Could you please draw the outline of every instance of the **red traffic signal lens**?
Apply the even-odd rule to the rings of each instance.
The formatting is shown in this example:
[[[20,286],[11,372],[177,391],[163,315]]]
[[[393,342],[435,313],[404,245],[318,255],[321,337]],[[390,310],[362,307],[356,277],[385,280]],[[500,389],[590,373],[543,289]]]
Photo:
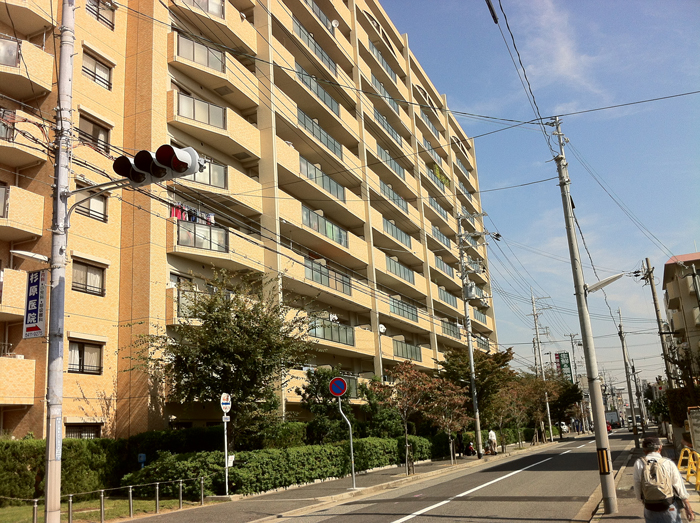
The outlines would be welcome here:
[[[170,145],[162,145],[156,152],[156,161],[161,164],[170,167],[175,173],[182,173],[186,171],[190,168],[191,158],[189,154],[181,150]]]
[[[143,183],[147,175],[134,169],[134,164],[132,160],[126,156],[119,156],[113,163],[113,169],[115,173],[124,178],[127,178],[135,183]]]

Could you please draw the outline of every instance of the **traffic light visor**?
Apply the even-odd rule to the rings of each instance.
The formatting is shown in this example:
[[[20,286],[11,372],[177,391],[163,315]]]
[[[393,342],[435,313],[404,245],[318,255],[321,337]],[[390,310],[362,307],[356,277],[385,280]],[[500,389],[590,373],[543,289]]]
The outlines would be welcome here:
[[[177,173],[183,173],[192,167],[193,162],[194,164],[193,158],[187,151],[176,148],[170,145],[163,145],[156,150],[156,161],[161,164],[169,167]]]
[[[119,156],[113,163],[113,169],[115,173],[124,178],[128,178],[132,182],[138,184],[144,182],[147,174],[134,168],[134,163],[132,159],[126,156]]]

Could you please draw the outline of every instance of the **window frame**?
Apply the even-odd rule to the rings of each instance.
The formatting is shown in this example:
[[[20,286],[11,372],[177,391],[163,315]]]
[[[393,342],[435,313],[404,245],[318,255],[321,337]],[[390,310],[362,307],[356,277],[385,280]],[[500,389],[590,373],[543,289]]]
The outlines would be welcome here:
[[[102,437],[102,424],[87,423],[81,424],[77,424],[71,423],[65,425],[65,439],[98,439]],[[86,431],[87,428],[92,428],[96,429],[96,434],[86,436],[85,438]],[[74,432],[76,430],[81,430],[81,434],[78,438],[72,435],[71,428]]]
[[[113,66],[97,56],[93,53],[84,50],[83,54],[82,73],[98,85],[110,91],[112,90],[112,74]],[[104,67],[108,73],[108,77],[106,80],[99,76],[98,75],[96,70],[98,65]],[[94,69],[86,66],[86,58],[94,62]]]
[[[81,260],[73,260],[71,290],[95,296],[105,297],[106,293],[106,272],[105,268],[98,265],[91,264]],[[91,291],[87,281],[89,272],[88,271],[89,268],[101,270],[101,287],[99,291]],[[75,271],[77,266],[82,266],[86,267],[86,281],[84,285],[76,282]]]
[[[81,113],[79,116],[78,131],[78,135],[79,141],[100,151],[108,155],[110,151],[110,140],[111,128],[104,124],[100,123],[96,120]],[[104,130],[105,140],[95,136],[95,130]],[[83,123],[91,125],[92,127],[91,132],[83,128]]]
[[[78,202],[75,208],[75,212],[80,215],[105,223],[108,223],[108,197],[105,193],[97,194],[97,191],[92,191],[88,190],[77,194],[78,199],[83,195],[87,196]],[[103,212],[91,208],[91,203],[99,200],[103,200]],[[77,187],[81,188],[84,186],[79,186]],[[85,201],[86,205],[82,205]]]
[[[85,4],[85,10],[91,17],[109,28],[110,30],[114,31],[115,27],[114,14],[117,9],[114,8],[106,2],[101,0],[87,0]],[[105,16],[104,11],[111,13],[111,16]]]
[[[95,375],[103,375],[103,358],[105,345],[102,343],[69,339],[68,367],[67,372],[76,374]],[[85,360],[85,347],[96,348],[99,355],[99,365],[86,365]],[[76,362],[73,362],[74,345],[76,346],[78,353],[76,358]]]

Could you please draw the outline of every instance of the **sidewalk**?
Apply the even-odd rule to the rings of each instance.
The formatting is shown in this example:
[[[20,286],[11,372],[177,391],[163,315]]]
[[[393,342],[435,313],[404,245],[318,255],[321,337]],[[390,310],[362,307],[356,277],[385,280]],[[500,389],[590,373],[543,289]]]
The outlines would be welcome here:
[[[415,465],[415,475],[406,476],[404,468],[395,466],[356,475],[356,490],[352,490],[352,477],[324,481],[252,496],[230,496],[236,505],[234,511],[227,502],[184,510],[173,511],[156,515],[145,515],[135,519],[151,519],[153,523],[172,523],[189,522],[195,519],[212,523],[238,523],[270,521],[283,517],[290,517],[307,513],[310,509],[319,510],[342,501],[399,487],[431,478],[457,473],[464,470],[507,458],[515,455],[541,451],[557,443],[548,443],[534,446],[524,443],[522,451],[515,445],[509,445],[506,452],[491,456],[484,456],[480,461],[475,456],[458,458],[452,467],[449,461],[422,462]],[[574,440],[575,435],[561,440],[564,442]]]
[[[643,506],[634,496],[633,478],[634,462],[644,454],[641,449],[632,448],[629,452],[624,466],[621,467],[615,478],[618,507],[618,513],[604,515],[602,501],[590,522],[612,520],[623,523],[644,521]],[[689,500],[696,516],[696,522],[700,517],[700,492],[696,492],[694,483],[686,482],[686,488],[690,496]],[[667,444],[663,450],[663,456],[673,460],[677,465],[678,459],[672,446]],[[683,521],[687,521],[683,510]],[[685,473],[681,474],[685,479]]]

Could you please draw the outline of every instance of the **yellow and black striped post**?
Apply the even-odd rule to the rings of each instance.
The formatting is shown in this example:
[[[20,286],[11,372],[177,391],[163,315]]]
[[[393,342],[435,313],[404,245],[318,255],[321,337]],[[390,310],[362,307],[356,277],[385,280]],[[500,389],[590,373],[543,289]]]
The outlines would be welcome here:
[[[601,475],[607,475],[611,473],[611,467],[609,453],[607,448],[598,448],[597,452],[599,471]]]

